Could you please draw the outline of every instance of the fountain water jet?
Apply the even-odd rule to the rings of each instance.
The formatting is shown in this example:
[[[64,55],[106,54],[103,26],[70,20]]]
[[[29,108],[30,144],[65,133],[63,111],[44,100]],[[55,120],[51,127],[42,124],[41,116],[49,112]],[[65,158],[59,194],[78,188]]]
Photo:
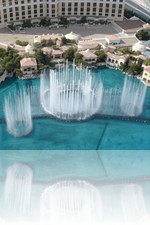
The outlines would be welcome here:
[[[136,224],[145,216],[147,212],[143,195],[143,192],[141,186],[137,184],[129,184],[124,187],[121,192],[121,200],[124,217],[126,224],[128,225],[132,224],[132,225]]]
[[[6,181],[5,185],[4,196],[4,203],[7,211],[8,211],[13,215],[17,216],[18,217],[27,214],[30,208],[31,185],[32,183],[32,170],[27,165],[23,164],[17,164],[17,163],[10,166],[7,171]]]
[[[50,70],[49,74],[44,73],[41,77],[40,89],[41,103],[43,108],[47,113],[52,115],[60,119],[67,120],[83,120],[88,118],[97,113],[100,109],[102,100],[103,92],[103,86],[101,82],[96,82],[90,74],[88,69],[83,69],[77,70],[74,64],[72,69],[66,64],[65,68],[60,68],[60,66],[58,70]]]
[[[7,125],[7,129],[9,133],[16,137],[19,137],[24,136],[31,132],[32,128],[33,128],[31,112],[30,95],[29,91],[25,89],[18,89],[20,90],[15,90],[14,93],[10,93],[9,95],[5,97],[4,101],[4,105],[5,117]]]
[[[146,93],[147,87],[141,83],[139,83],[133,76],[132,78],[127,76],[125,78],[122,94],[121,99],[121,108],[122,112],[126,115],[133,116],[137,116],[141,114],[143,110],[143,107]]]
[[[88,183],[84,181],[76,180],[78,181],[63,181],[55,184],[46,189],[43,193],[41,197],[41,216],[42,224],[48,224],[59,225],[60,223],[63,225],[73,225],[77,224],[88,225],[95,225],[99,224],[102,218],[102,202],[100,193],[95,187]]]
[[[120,102],[121,90],[117,88],[112,88],[104,90],[103,98],[102,109],[102,114],[113,115],[120,115]]]

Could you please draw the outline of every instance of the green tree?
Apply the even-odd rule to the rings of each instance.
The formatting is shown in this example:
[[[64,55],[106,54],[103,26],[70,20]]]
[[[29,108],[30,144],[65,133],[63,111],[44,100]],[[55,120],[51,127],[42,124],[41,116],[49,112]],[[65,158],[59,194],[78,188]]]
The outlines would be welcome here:
[[[119,69],[124,72],[127,72],[129,68],[129,58],[127,58],[125,62],[126,63],[120,63]]]
[[[96,50],[95,53],[96,56],[97,54],[97,62],[105,62],[107,56],[106,56],[105,52],[101,49],[100,50]]]
[[[30,27],[28,28],[32,27],[32,24],[30,20],[24,20],[22,26],[23,27]]]
[[[137,63],[133,63],[128,70],[128,73],[136,76],[137,75],[141,75],[143,71],[142,64],[143,64],[143,60],[142,59],[138,59],[138,62]]]
[[[62,37],[62,39],[61,40],[63,45],[66,45],[67,44],[67,40],[66,37]]]
[[[46,66],[50,65],[51,58],[48,54],[44,54],[42,50],[41,49],[37,49],[35,52],[35,57],[37,61],[38,65],[38,69],[43,69],[45,65]]]
[[[59,24],[61,24],[65,26],[68,25],[68,21],[66,17],[60,17],[60,21]]]
[[[143,29],[139,30],[136,34],[136,37],[140,40],[146,40],[144,41],[150,40],[150,30],[148,29]]]
[[[28,41],[24,41],[16,40],[16,44],[21,46],[25,46],[29,44],[29,42]]]
[[[65,60],[67,60],[71,62],[72,62],[75,57],[75,49],[72,47],[71,47],[65,51],[64,56]]]
[[[12,30],[13,31],[15,31],[16,27],[12,24],[8,25],[8,28]]]
[[[41,39],[41,46],[44,47],[46,46],[47,42],[44,38],[42,41]]]
[[[131,49],[127,47],[123,48],[118,50],[123,54],[132,54],[133,53],[132,49]]]
[[[57,38],[54,40],[51,39],[47,40],[47,46],[52,46],[56,45],[57,39]]]
[[[145,66],[150,66],[150,59],[146,59],[144,62]]]
[[[3,51],[3,55],[1,59],[1,65],[2,69],[7,71],[10,72],[15,73],[15,70],[20,68],[20,58],[21,60],[20,56],[16,50],[12,48],[8,47],[6,51],[5,50],[5,54]]]
[[[44,27],[51,25],[51,20],[46,18],[42,18],[40,22],[41,27],[42,26],[46,26]]]
[[[80,20],[79,19],[79,23],[84,23],[82,24],[87,23],[87,21],[86,16],[82,16]]]
[[[0,58],[4,57],[6,54],[6,50],[2,48],[0,48]]]
[[[76,53],[75,56],[75,61],[77,65],[79,65],[83,63],[83,55],[79,53]]]
[[[38,48],[42,47],[41,42],[36,42],[33,44],[35,48]]]

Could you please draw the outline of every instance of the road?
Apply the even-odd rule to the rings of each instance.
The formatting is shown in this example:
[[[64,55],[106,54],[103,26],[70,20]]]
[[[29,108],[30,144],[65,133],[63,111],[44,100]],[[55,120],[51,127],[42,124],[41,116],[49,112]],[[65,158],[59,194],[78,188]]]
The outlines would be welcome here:
[[[139,12],[144,15],[148,18],[150,19],[150,9],[147,9],[137,3],[132,1],[133,0],[126,0],[126,5],[130,7],[132,7],[132,9],[137,11],[138,12]]]

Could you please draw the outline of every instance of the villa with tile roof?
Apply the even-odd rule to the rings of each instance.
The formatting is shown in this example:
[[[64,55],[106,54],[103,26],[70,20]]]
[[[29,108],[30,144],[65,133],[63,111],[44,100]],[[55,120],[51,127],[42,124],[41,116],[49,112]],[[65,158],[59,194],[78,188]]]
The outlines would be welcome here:
[[[37,63],[35,58],[24,58],[20,60],[20,68],[22,73],[24,77],[29,77],[33,75],[34,75],[37,70]]]

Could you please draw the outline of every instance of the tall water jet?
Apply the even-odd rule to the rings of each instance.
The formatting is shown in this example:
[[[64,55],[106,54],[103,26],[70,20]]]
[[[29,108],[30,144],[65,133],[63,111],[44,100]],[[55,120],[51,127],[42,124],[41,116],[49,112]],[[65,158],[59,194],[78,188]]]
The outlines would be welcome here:
[[[103,98],[102,107],[102,114],[113,115],[120,115],[120,102],[121,90],[117,88],[112,88],[104,90]]]
[[[52,115],[60,119],[67,120],[83,120],[88,118],[97,113],[100,109],[102,100],[103,92],[103,86],[101,82],[96,82],[88,70],[89,69],[83,69],[77,70],[74,64],[72,69],[66,64],[65,68],[60,68],[60,66],[58,70],[50,70],[49,74],[44,73],[41,77],[40,92],[41,99],[41,103],[43,108],[47,113]]]
[[[30,167],[24,164],[17,164],[17,163],[12,165],[8,168],[7,173],[5,185],[4,196],[4,203],[6,210],[6,211],[15,216],[17,216],[17,218],[21,216],[27,215],[30,209],[31,188],[32,182],[32,171]]]
[[[33,128],[31,112],[30,95],[29,90],[28,92],[25,88],[23,89],[16,90],[12,93],[9,93],[9,95],[5,97],[4,102],[4,107],[5,117],[7,125],[7,129],[9,133],[16,137],[19,137],[24,136],[31,132],[32,128]]]
[[[124,217],[126,223],[124,224],[131,225],[129,224],[133,225],[136,224],[145,216],[147,212],[144,199],[143,192],[141,186],[140,186],[136,184],[129,184],[124,187],[121,192],[121,200]]]
[[[121,99],[121,110],[125,115],[132,116],[136,116],[140,115],[143,111],[143,107],[146,93],[147,87],[140,82],[140,84],[133,76],[132,78],[127,76],[125,78],[122,94]]]
[[[102,202],[100,193],[95,187],[88,183],[84,181],[76,180],[78,181],[63,181],[55,184],[47,188],[43,193],[41,197],[41,218],[42,224],[47,224],[60,225],[58,224],[67,225],[74,225],[78,224],[87,225],[97,225],[101,222],[103,212],[102,211]]]

